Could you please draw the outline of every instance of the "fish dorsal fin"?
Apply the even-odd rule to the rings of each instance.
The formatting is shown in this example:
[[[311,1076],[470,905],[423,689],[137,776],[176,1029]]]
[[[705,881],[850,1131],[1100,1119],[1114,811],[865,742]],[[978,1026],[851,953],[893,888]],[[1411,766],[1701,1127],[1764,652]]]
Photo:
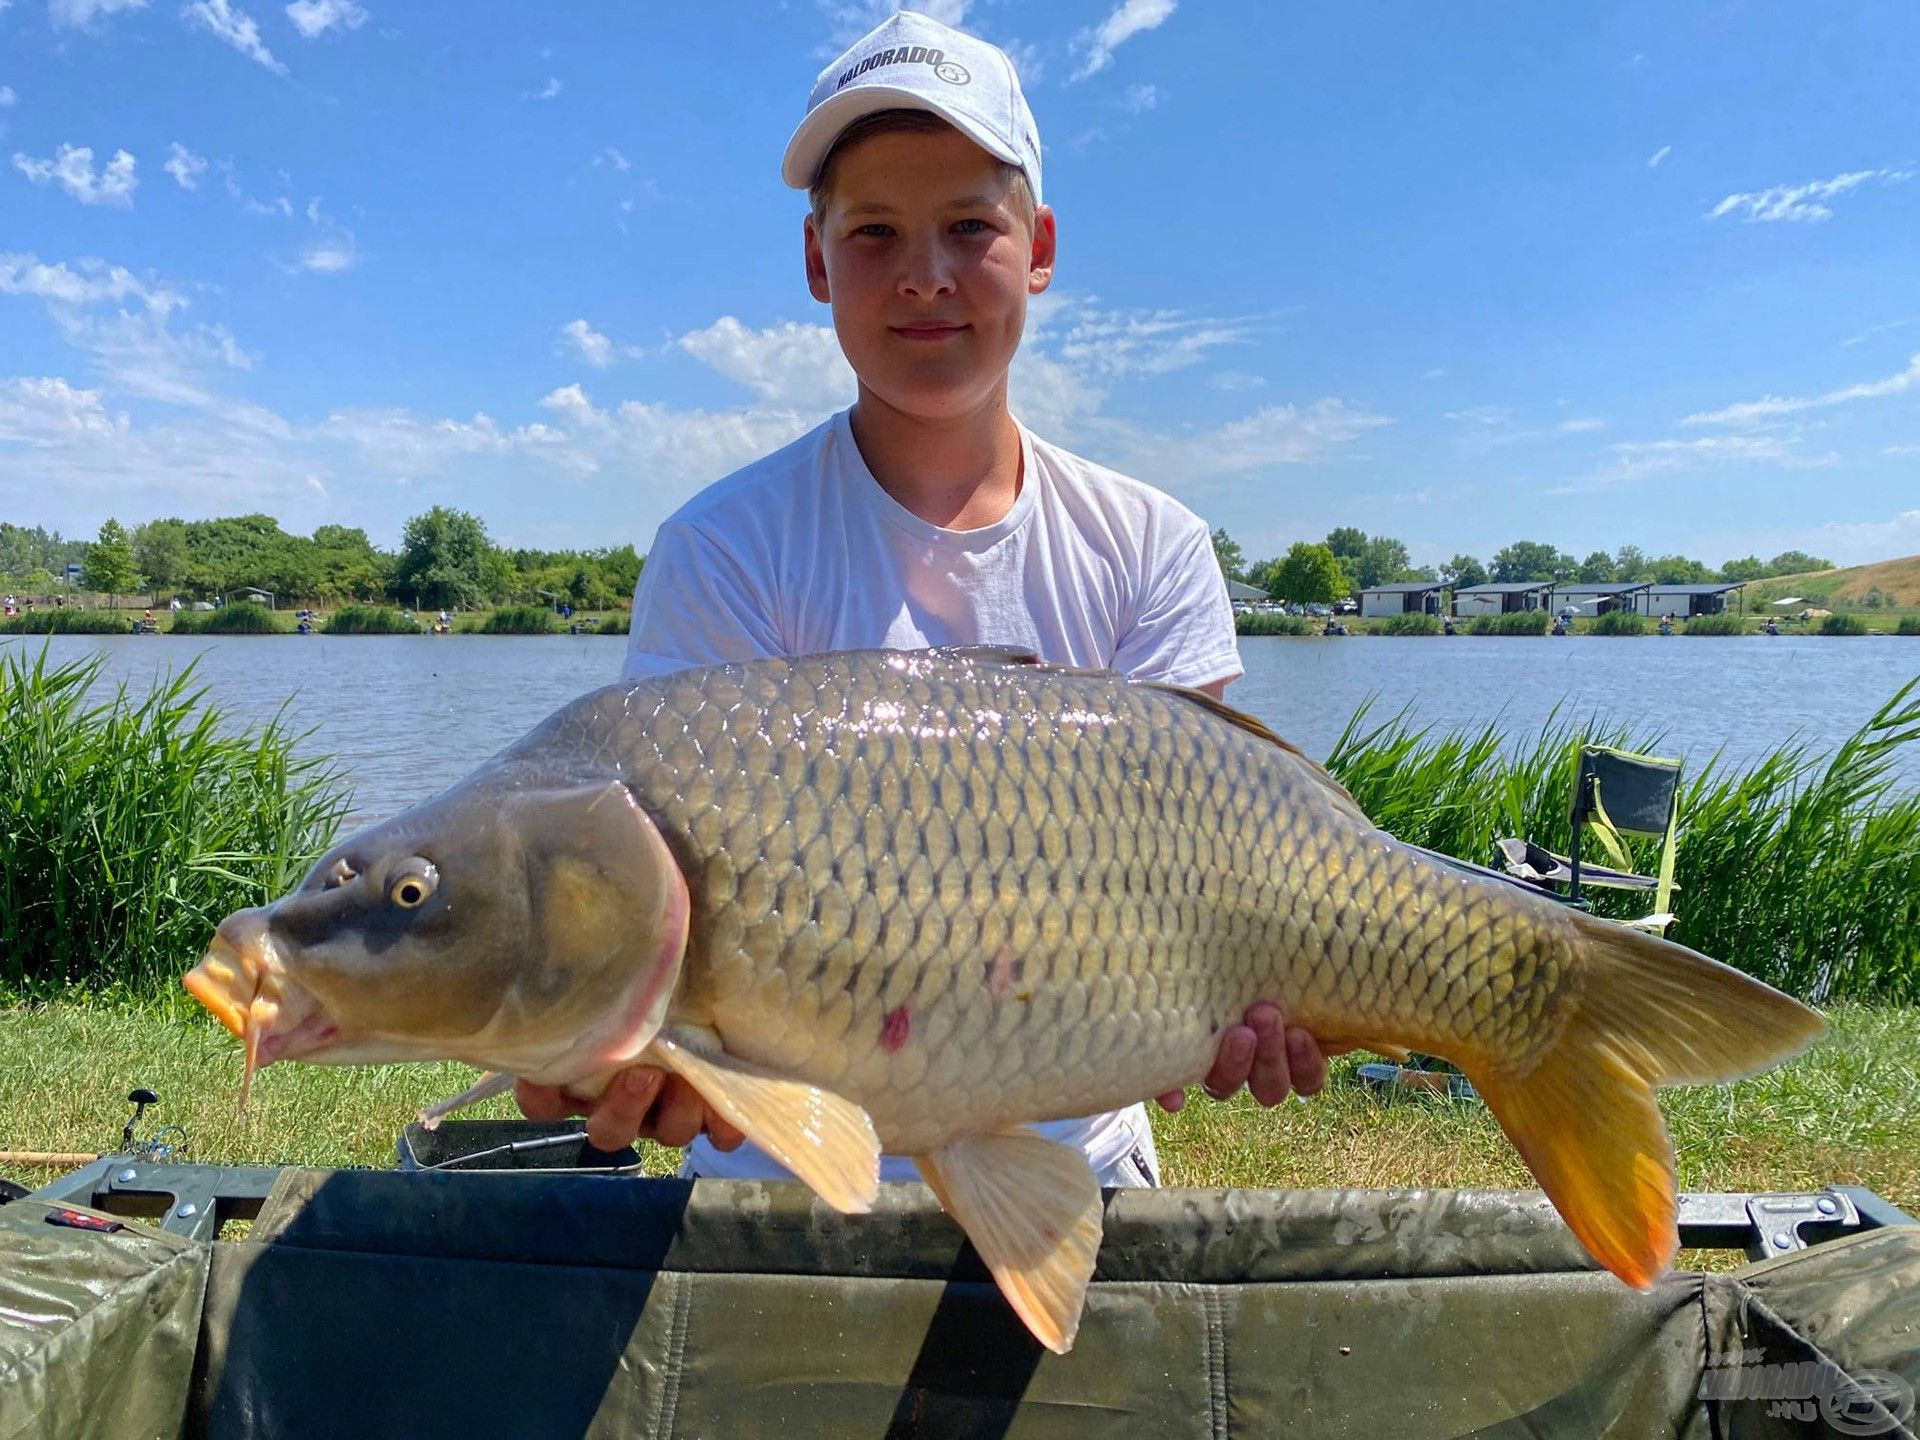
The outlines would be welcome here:
[[[1145,682],[1151,688],[1171,693],[1199,706],[1232,725],[1291,754],[1301,763],[1342,812],[1371,828],[1372,822],[1348,790],[1319,763],[1308,756],[1297,746],[1278,735],[1259,719],[1228,704],[1204,690],[1160,682]]]
[[[1073,1344],[1103,1231],[1100,1186],[1086,1158],[1080,1151],[1020,1128],[963,1137],[928,1155],[914,1157],[917,1167],[945,1210],[967,1235],[1012,1307],[1043,1346],[1060,1355]]]
[[[705,1101],[835,1209],[845,1213],[866,1213],[877,1196],[880,1148],[869,1114],[856,1103],[800,1080],[779,1075],[724,1052],[703,1053],[660,1034],[641,1058],[683,1076]]]

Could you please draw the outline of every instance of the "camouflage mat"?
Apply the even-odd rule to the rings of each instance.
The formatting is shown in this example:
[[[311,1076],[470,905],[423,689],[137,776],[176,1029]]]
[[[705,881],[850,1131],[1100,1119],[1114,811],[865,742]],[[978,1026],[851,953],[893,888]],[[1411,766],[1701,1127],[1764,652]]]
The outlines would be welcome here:
[[[28,1200],[0,1208],[0,1438],[242,1437],[989,1436],[1687,1436],[1911,1435],[1913,1386],[1920,1381],[1920,1228],[1882,1229],[1721,1274],[1677,1273],[1643,1294],[1595,1271],[1538,1195],[1473,1192],[1119,1192],[1109,1197],[1105,1244],[1076,1349],[1063,1358],[1039,1350],[924,1189],[885,1186],[876,1215],[838,1217],[797,1186],[566,1176],[285,1171],[246,1242],[195,1245],[134,1224],[105,1235],[48,1224],[49,1206]]]

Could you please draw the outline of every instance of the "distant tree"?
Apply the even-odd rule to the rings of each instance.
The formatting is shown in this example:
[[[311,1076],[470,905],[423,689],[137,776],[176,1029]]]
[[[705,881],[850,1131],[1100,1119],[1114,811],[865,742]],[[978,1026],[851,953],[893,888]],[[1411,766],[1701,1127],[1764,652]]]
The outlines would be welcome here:
[[[1224,527],[1216,527],[1211,534],[1213,548],[1222,572],[1229,580],[1244,580],[1245,557],[1242,548],[1230,535]]]
[[[102,523],[96,541],[89,547],[83,560],[82,583],[89,589],[106,593],[116,606],[119,595],[133,591],[140,585],[132,544],[127,533],[117,520],[110,518]]]
[[[1616,579],[1614,558],[1601,549],[1590,553],[1580,564],[1576,577],[1583,583],[1594,584],[1606,583]]]
[[[1440,578],[1454,588],[1463,588],[1488,583],[1488,573],[1486,568],[1476,557],[1466,554],[1457,554],[1440,567]]]
[[[1295,603],[1330,603],[1349,593],[1348,577],[1328,545],[1301,541],[1293,544],[1275,572],[1270,592],[1279,598]]]
[[[429,511],[408,520],[403,530],[401,550],[390,584],[394,598],[428,607],[471,607],[497,592],[503,567],[510,581],[512,564],[491,545],[483,523],[470,513],[438,505]]]
[[[1357,558],[1357,565],[1344,565],[1362,587],[1393,583],[1402,579],[1410,567],[1410,555],[1403,541],[1384,536],[1375,536],[1368,539]]]
[[[1769,572],[1766,563],[1753,554],[1742,558],[1728,561],[1720,568],[1719,579],[1729,582],[1744,582],[1765,578]]]
[[[1560,573],[1570,574],[1577,567],[1554,546],[1538,542],[1518,541],[1495,553],[1491,568],[1491,577],[1494,583],[1515,583],[1531,581],[1549,581],[1565,577]]]
[[[1651,563],[1639,546],[1627,545],[1622,547],[1615,553],[1613,578],[1624,582],[1645,583],[1654,579]]]
[[[1284,557],[1273,557],[1267,559],[1248,563],[1245,570],[1246,582],[1276,597],[1278,593],[1275,587],[1279,568],[1284,562]]]
[[[1341,526],[1330,531],[1326,539],[1327,548],[1338,558],[1347,561],[1358,561],[1365,552],[1369,538],[1365,531],[1351,526]]]
[[[135,562],[145,577],[155,603],[159,603],[160,591],[172,589],[185,578],[189,561],[188,535],[185,525],[177,519],[157,519],[137,526],[131,537]]]
[[[1703,583],[1712,578],[1712,572],[1702,562],[1679,554],[1673,554],[1659,557],[1651,563],[1655,582],[1664,585],[1691,584]]]
[[[1768,563],[1768,569],[1771,575],[1799,574],[1836,568],[1832,560],[1815,556],[1801,550],[1789,550],[1773,557]]]

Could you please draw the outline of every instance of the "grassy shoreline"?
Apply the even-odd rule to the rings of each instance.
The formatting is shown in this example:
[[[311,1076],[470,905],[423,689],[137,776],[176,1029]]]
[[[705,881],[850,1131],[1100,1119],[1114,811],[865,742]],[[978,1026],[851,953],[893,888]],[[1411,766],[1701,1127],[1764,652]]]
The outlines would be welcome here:
[[[342,1069],[284,1064],[261,1073],[246,1121],[233,1115],[241,1060],[238,1043],[186,1002],[109,1005],[59,1001],[0,1012],[0,1149],[86,1152],[116,1145],[130,1087],[149,1084],[163,1097],[150,1122],[181,1124],[189,1134],[186,1158],[205,1162],[389,1167],[396,1135],[421,1106],[470,1084],[473,1071],[454,1063]],[[1829,1010],[1830,1034],[1796,1062],[1735,1086],[1663,1091],[1662,1106],[1675,1141],[1682,1189],[1779,1191],[1848,1182],[1867,1186],[1910,1213],[1920,1209],[1920,1007],[1842,1005]],[[1265,1112],[1244,1095],[1222,1105],[1195,1095],[1177,1116],[1151,1110],[1168,1184],[1273,1188],[1390,1187],[1531,1188],[1525,1168],[1483,1107],[1413,1096],[1382,1099],[1353,1082],[1353,1068],[1366,1057],[1342,1057],[1323,1095]],[[0,1164],[0,1174],[30,1186],[46,1183],[57,1170]],[[648,1173],[670,1173],[678,1152],[645,1146]],[[502,1097],[469,1113],[511,1117],[513,1104]]]

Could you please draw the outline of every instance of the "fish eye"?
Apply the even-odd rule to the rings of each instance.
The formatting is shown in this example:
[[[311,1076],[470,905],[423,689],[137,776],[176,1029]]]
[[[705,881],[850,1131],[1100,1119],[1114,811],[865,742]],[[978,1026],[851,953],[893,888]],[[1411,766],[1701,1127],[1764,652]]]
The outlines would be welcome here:
[[[431,864],[423,861],[396,877],[389,888],[388,897],[393,904],[402,909],[414,909],[424,904],[437,888],[437,872]]]

